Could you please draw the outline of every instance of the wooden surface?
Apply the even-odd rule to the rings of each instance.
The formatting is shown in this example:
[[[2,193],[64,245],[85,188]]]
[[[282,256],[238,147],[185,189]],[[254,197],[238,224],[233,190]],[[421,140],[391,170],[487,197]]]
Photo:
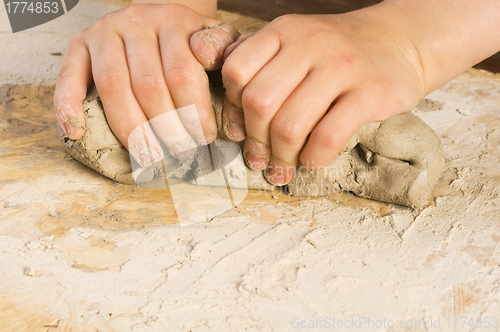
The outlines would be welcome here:
[[[126,323],[146,327],[153,323],[158,331],[164,323],[153,318],[160,317],[181,332],[187,324],[193,331],[204,322],[216,322],[222,310],[227,317],[225,328],[212,329],[217,331],[232,330],[251,324],[244,319],[251,308],[266,308],[251,314],[266,317],[263,311],[280,310],[255,331],[286,330],[294,314],[319,315],[323,312],[343,313],[347,317],[364,315],[366,300],[372,313],[401,319],[457,316],[492,317],[498,314],[498,288],[500,256],[500,167],[500,76],[470,71],[436,93],[419,107],[419,114],[435,128],[444,145],[447,158],[446,170],[435,194],[435,205],[415,214],[411,210],[345,195],[327,199],[302,200],[269,193],[252,193],[238,208],[200,225],[183,229],[165,226],[177,222],[168,191],[149,190],[113,183],[65,155],[58,139],[52,107],[53,87],[2,86],[0,112],[0,236],[6,243],[0,250],[0,331],[127,331]],[[183,254],[184,247],[194,251]],[[384,300],[384,307],[374,304]],[[426,309],[425,316],[415,316]],[[203,310],[193,307],[198,302]]]
[[[65,154],[58,139],[52,101],[53,95],[53,87],[41,86],[21,86],[3,86],[3,103],[0,113],[3,125],[2,139],[0,143],[2,170],[0,177],[0,184],[7,187],[0,193],[0,200],[19,196],[18,204],[5,203],[0,215],[4,222],[0,226],[5,232],[31,232],[30,236],[63,234],[67,230],[78,225],[96,225],[108,229],[127,229],[138,227],[142,224],[174,223],[178,221],[169,190],[150,190],[119,184],[103,177]],[[297,202],[298,199],[279,194],[251,191],[246,200],[239,207],[243,213],[255,214],[255,206],[267,202],[274,204],[281,202]],[[257,31],[266,23],[259,20],[221,11],[221,19],[234,25],[243,31]],[[382,213],[387,209],[387,205],[353,197],[349,195],[340,195],[336,200],[357,206],[368,206]],[[37,228],[23,229],[20,225],[35,217]],[[274,217],[265,218],[261,216],[257,222],[272,223]],[[51,202],[44,199],[47,195],[51,196]]]
[[[150,190],[116,183],[102,176],[76,161],[65,153],[58,138],[52,103],[53,87],[36,87],[16,86],[6,91],[8,101],[0,106],[0,116],[3,130],[0,145],[1,168],[0,177],[0,198],[3,208],[0,212],[0,233],[23,235],[35,238],[42,235],[61,235],[70,228],[83,225],[91,225],[111,230],[130,229],[150,225],[177,223],[177,218],[169,190]],[[259,223],[272,223],[274,219],[272,215],[267,218],[255,211],[256,207],[264,202],[275,204],[286,202],[299,202],[299,199],[280,194],[251,191],[246,200],[238,208],[241,212],[260,217],[255,220]],[[335,198],[340,201],[357,206],[369,206],[383,214],[388,205],[346,195]],[[30,222],[36,219],[35,227]],[[25,116],[29,109],[29,117]]]
[[[225,0],[219,0],[219,9],[237,13],[265,20],[270,21],[279,16],[287,14],[334,14],[347,12],[370,6],[379,2],[375,0],[310,0],[306,1],[302,0],[286,0],[264,1]]]
[[[422,212],[361,199],[346,194],[326,199],[302,200],[282,195],[252,192],[240,206],[204,223],[186,228],[178,228],[171,198],[167,190],[148,190],[114,183],[65,155],[58,138],[52,103],[53,86],[1,86],[0,94],[0,331],[129,331],[133,325],[136,331],[234,331],[247,329],[257,331],[288,331],[293,317],[320,319],[326,316],[387,318],[397,320],[446,318],[451,317],[493,317],[499,313],[500,246],[500,77],[485,72],[469,71],[430,96],[415,112],[434,129],[444,144],[447,168],[434,194],[434,203]],[[262,22],[232,14],[223,14],[226,21],[250,30],[259,28]]]

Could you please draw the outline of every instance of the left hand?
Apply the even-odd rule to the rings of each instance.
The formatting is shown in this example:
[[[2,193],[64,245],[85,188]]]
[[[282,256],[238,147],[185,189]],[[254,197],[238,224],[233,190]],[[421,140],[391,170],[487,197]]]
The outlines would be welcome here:
[[[231,47],[222,69],[223,81],[226,88],[226,103],[225,110],[243,108],[244,120],[233,121],[233,125],[245,123],[246,137],[243,153],[248,166],[257,170],[266,170],[265,175],[269,182],[278,185],[284,185],[292,179],[298,161],[311,170],[318,170],[328,165],[355,132],[364,124],[410,110],[425,94],[424,74],[419,59],[419,52],[403,27],[405,23],[394,10],[386,10],[384,6],[375,6],[342,15],[292,15],[280,17],[236,47]],[[243,113],[234,112],[233,117]]]

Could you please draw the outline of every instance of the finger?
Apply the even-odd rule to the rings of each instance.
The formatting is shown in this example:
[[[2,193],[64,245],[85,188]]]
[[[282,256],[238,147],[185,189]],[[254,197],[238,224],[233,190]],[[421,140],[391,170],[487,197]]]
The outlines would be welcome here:
[[[347,142],[357,131],[362,125],[374,119],[372,115],[378,112],[372,108],[375,103],[372,98],[368,98],[360,93],[350,93],[341,97],[332,108],[313,130],[300,156],[301,163],[304,165],[310,165],[308,168],[316,171],[326,167],[343,148]]]
[[[82,107],[82,103],[86,96],[88,88],[92,81],[90,56],[81,33],[79,33],[72,38],[69,44],[58,75],[54,96],[55,113],[61,127],[70,139],[78,139],[82,137],[85,132],[85,121]]]
[[[144,134],[152,139],[147,140],[139,136],[129,141],[130,134],[137,128],[142,126],[148,121],[136,99],[132,90],[123,40],[117,34],[106,33],[98,40],[93,39],[89,44],[89,49],[92,61],[92,70],[95,83],[103,104],[108,122],[114,133],[142,167],[149,167],[163,159],[162,150],[151,129],[147,125]]]
[[[244,114],[243,109],[233,104],[225,98],[224,105],[222,115],[222,123],[223,129],[225,134],[228,139],[234,142],[239,142],[244,140],[246,136]]]
[[[278,36],[260,31],[254,35],[238,45],[226,59],[222,68],[223,83],[226,90],[227,99],[236,106],[243,107],[242,98],[243,91],[247,84],[256,76],[259,71],[277,55],[280,49],[280,41]]]
[[[222,116],[222,123],[224,131],[226,138],[232,141],[237,142],[243,141],[246,137],[246,133],[243,109],[237,106],[232,103],[225,97],[224,106]],[[224,60],[244,41],[256,33],[247,33],[240,36],[237,39],[234,43],[227,47],[224,53]]]
[[[271,145],[272,154],[269,165],[265,173],[266,177],[270,183],[277,185],[284,185],[291,181],[298,161],[300,153],[303,148],[308,136],[324,116],[333,101],[340,92],[341,83],[327,76],[321,70],[315,70],[310,73],[293,92],[286,101],[272,120],[270,133],[272,146]]]
[[[187,41],[191,37],[192,31],[188,34],[179,33],[177,30],[163,28],[159,33],[161,55],[165,79],[174,103],[177,109],[192,105],[195,105],[197,112],[193,113],[189,112],[179,114],[186,128],[197,143],[202,144],[210,143],[214,141],[217,135],[217,129],[216,122],[211,100],[207,75],[203,67],[194,56]],[[201,125],[201,133],[198,131]],[[195,118],[190,117],[191,113]]]
[[[164,143],[171,154],[175,157],[181,160],[187,159],[195,152],[196,144],[191,136],[184,126],[175,109],[176,108],[167,87],[163,72],[158,39],[153,31],[145,30],[138,26],[138,29],[129,29],[127,34],[122,36],[125,43],[126,55],[129,68],[132,88],[134,94],[143,112],[151,122],[155,131],[158,136]]]
[[[257,32],[249,32],[251,33],[246,33],[239,36],[235,41],[235,42],[227,47],[224,53],[223,59],[225,60],[239,45],[252,36]]]
[[[209,71],[216,70],[221,68],[224,60],[224,52],[229,45],[233,44],[240,34],[235,28],[228,24],[224,24],[219,26],[217,25],[211,26],[206,29],[197,32],[190,37],[190,46],[193,53],[202,66]]]
[[[140,166],[145,168],[156,167],[161,164],[164,157],[163,152],[151,127],[149,122],[145,122],[133,129],[128,137],[127,144],[129,152],[134,158]]]
[[[150,121],[157,135],[164,143],[171,154],[180,160],[185,160],[193,156],[196,152],[197,144],[184,126],[183,121],[179,115],[179,112],[183,112],[183,109],[167,112],[152,119]],[[199,126],[198,132],[202,133],[201,126]],[[197,112],[195,108],[193,112]]]
[[[308,69],[308,63],[298,56],[292,56],[285,51],[287,50],[283,50],[260,71],[245,88],[243,92],[242,99],[245,116],[245,122],[248,145],[248,150],[244,149],[244,153],[247,157],[246,160],[253,164],[249,165],[251,168],[261,170],[268,165],[271,147],[270,132],[271,121],[286,100],[301,83],[307,75]],[[290,59],[294,60],[291,64]]]

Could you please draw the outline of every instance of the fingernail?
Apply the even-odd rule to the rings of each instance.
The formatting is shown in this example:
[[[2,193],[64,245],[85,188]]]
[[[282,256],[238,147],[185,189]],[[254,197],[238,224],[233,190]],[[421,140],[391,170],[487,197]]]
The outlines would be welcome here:
[[[209,144],[215,141],[217,137],[217,134],[211,131],[207,131],[203,134],[205,135],[205,140],[206,144]]]
[[[274,185],[281,186],[286,184],[287,183],[285,175],[283,171],[284,170],[278,171],[271,167],[267,167],[264,172],[264,175],[267,181]]]
[[[206,134],[201,131],[203,130],[199,129],[198,131],[198,129],[191,133],[190,133],[192,138],[193,138],[196,143],[199,144],[203,145],[206,144]]]
[[[66,136],[68,135],[68,129],[65,122],[61,122],[58,118],[58,123],[61,128]]]
[[[257,157],[252,155],[249,153],[247,153],[245,158],[247,162],[247,164],[251,169],[260,171],[264,170],[267,166],[268,164],[267,160],[261,157]]]
[[[245,130],[236,124],[230,121],[226,127],[226,134],[230,140],[234,141],[239,142],[244,140],[246,136]]]
[[[69,118],[64,114],[66,112],[59,107],[56,112],[55,114],[58,121],[65,134],[68,135],[69,132],[70,134],[70,131],[68,127],[68,122]]]
[[[170,145],[167,146],[169,146],[169,150],[174,157],[182,161],[184,161],[190,158],[196,153],[197,149],[197,143],[190,137],[192,136],[187,136],[182,140],[178,141]]]
[[[143,140],[136,140],[132,142],[129,142],[129,151],[140,166],[145,168],[156,167],[161,161],[164,157],[163,155],[163,151],[159,145],[154,143],[153,142],[154,146],[150,146]]]
[[[76,130],[77,129],[68,122],[66,123],[65,123],[63,127],[65,131],[65,134],[68,135],[72,135]]]
[[[185,151],[177,153],[176,154],[176,158],[182,161],[185,161],[189,159],[195,155],[196,151],[196,149],[190,149]]]
[[[80,129],[84,129],[84,127],[78,120],[74,119],[69,119],[66,123],[66,133],[70,135],[74,133],[78,130]]]
[[[187,149],[183,148],[181,150],[175,151],[177,149],[174,149],[174,157],[182,161],[188,160],[190,158],[195,154],[197,150],[196,147],[192,147]]]
[[[68,115],[73,113],[71,107],[65,103],[59,102],[56,108],[56,117],[61,127],[66,135],[72,135],[80,129],[85,130],[84,126],[76,119],[74,119]]]
[[[152,165],[152,160],[151,156],[147,155],[143,155],[145,156],[141,156],[142,165],[140,166],[147,167],[148,167]]]
[[[159,144],[155,144],[152,150],[152,163],[156,165],[155,166],[161,162],[164,158],[163,150],[161,146]]]
[[[79,121],[75,119],[71,119],[64,121],[65,120],[61,120],[57,119],[66,136],[70,136],[78,131],[82,129],[85,131],[85,129],[83,125],[79,123]]]

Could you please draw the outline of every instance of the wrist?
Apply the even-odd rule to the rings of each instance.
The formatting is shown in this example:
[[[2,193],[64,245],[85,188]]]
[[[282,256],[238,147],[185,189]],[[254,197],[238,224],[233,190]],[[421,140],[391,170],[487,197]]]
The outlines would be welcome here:
[[[386,0],[380,4],[394,12],[394,21],[399,21],[399,26],[413,46],[417,55],[422,69],[425,94],[432,92],[467,69],[500,50],[500,2],[493,0],[476,1],[464,0],[445,1],[423,0]]]
[[[373,34],[372,38],[376,39],[381,43],[385,44],[385,49],[389,52],[387,56],[401,62],[405,71],[406,78],[413,80],[413,91],[416,102],[424,97],[429,93],[429,78],[427,74],[427,68],[421,51],[419,42],[411,29],[419,27],[408,23],[407,13],[400,7],[394,4],[390,1],[384,1],[376,5],[363,9],[366,16],[366,20],[370,25]]]
[[[178,4],[186,6],[195,11],[202,16],[213,19],[216,19],[217,13],[217,0],[132,0],[132,4],[144,3],[163,4]]]
[[[419,21],[418,16],[412,9],[405,7],[405,4],[398,1],[389,0],[385,0],[380,4],[388,12],[389,22],[393,30],[399,31],[402,36],[402,40],[406,40],[405,47],[402,47],[408,61],[416,70],[421,79],[422,84],[421,97],[422,98],[444,84],[448,79],[443,81],[443,72],[448,69],[436,67],[435,60],[427,45],[432,42],[433,36],[423,32],[422,25],[424,23]]]

